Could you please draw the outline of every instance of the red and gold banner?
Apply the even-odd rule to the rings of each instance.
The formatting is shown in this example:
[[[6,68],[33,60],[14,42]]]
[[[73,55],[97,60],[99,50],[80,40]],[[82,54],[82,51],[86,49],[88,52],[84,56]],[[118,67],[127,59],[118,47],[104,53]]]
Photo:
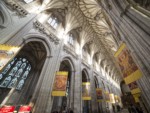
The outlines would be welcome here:
[[[135,102],[140,102],[139,97],[140,97],[140,93],[136,93],[138,94],[133,94],[133,95]]]
[[[110,102],[109,92],[105,92],[105,100],[106,102]]]
[[[18,113],[30,113],[31,109],[31,107],[29,106],[21,106]]]
[[[91,100],[90,89],[90,82],[83,82],[82,85],[82,100]]]
[[[20,48],[20,47],[13,46],[3,45],[0,44],[0,72],[6,64],[13,58],[14,58],[17,53],[19,52]]]
[[[101,102],[103,99],[102,89],[100,88],[96,88],[97,100],[99,102]]]
[[[110,93],[112,94],[109,94],[110,99],[110,103],[115,103],[115,99],[114,94]]]
[[[129,84],[139,79],[140,77],[141,79],[142,74],[140,70],[139,70],[132,57],[129,51],[124,43],[123,43],[115,54],[115,56],[117,60],[121,70],[123,74],[124,79],[126,84]]]
[[[66,96],[66,89],[68,76],[68,72],[64,71],[59,71],[61,72],[57,72],[56,75],[53,88],[52,95],[53,96]]]
[[[4,106],[0,108],[0,113],[13,113],[15,109],[15,106]]]
[[[135,80],[134,82],[133,82],[129,84],[128,85],[130,89],[132,94],[136,94],[141,92],[140,89],[139,89],[137,84]]]

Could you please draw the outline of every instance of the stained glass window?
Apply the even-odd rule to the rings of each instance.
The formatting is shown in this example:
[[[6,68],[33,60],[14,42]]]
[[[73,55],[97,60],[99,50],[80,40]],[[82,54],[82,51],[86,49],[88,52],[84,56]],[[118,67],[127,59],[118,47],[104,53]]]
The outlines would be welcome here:
[[[14,58],[6,67],[0,74],[0,87],[3,88],[11,88],[15,87],[17,90],[21,90],[27,78],[29,73],[31,70],[31,66],[28,61],[27,59],[23,58]]]

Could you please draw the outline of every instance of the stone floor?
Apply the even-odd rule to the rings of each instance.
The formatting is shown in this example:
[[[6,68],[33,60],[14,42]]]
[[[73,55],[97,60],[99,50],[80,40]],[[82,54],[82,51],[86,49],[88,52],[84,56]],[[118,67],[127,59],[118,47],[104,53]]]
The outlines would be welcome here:
[[[118,113],[129,113],[127,109],[124,109],[120,112]]]

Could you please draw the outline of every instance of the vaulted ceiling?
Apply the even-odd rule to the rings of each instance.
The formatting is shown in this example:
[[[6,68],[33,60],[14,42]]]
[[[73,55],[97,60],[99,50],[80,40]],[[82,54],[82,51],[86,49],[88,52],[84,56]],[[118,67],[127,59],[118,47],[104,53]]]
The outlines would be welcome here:
[[[37,0],[38,4],[40,7],[41,12],[52,12],[56,14],[54,15],[60,16],[61,20],[66,20],[62,22],[66,33],[70,32],[73,30],[78,30],[79,32],[79,37],[81,38],[80,42],[82,42],[82,47],[87,44],[88,44],[90,48],[93,52],[91,54],[92,58],[96,55],[99,59],[99,64],[110,74],[112,74],[109,76],[116,76],[120,78],[121,78],[120,73],[120,72],[113,56],[113,55],[117,49],[119,44],[119,42],[118,38],[114,34],[113,24],[103,9],[101,8],[100,3],[98,0]],[[31,5],[34,4],[33,2]]]

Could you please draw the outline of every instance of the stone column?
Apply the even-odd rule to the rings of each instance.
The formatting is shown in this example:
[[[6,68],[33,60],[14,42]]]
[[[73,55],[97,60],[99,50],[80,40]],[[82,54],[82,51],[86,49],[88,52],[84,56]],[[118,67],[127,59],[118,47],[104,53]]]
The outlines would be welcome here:
[[[44,75],[43,82],[41,84],[40,91],[39,89],[39,94],[37,98],[38,98],[35,105],[35,110],[32,112],[37,113],[47,113],[51,112],[52,105],[53,103],[53,98],[55,98],[51,96],[53,84],[56,72],[57,70],[58,72],[60,65],[60,61],[61,63],[60,58],[61,52],[63,48],[63,41],[61,41],[59,45],[55,46],[57,45],[54,45],[53,48],[54,53],[50,59],[49,59],[47,63],[48,63],[48,64],[44,71],[45,73],[45,77]]]
[[[92,68],[89,76],[90,76],[91,92],[91,97],[92,101],[91,99],[92,109],[92,113],[98,113],[98,106],[96,92],[95,82],[94,79],[93,70]]]
[[[80,57],[76,63],[76,67],[75,65],[76,68],[74,78],[74,83],[75,81],[74,88],[74,94],[73,101],[74,103],[73,108],[75,113],[82,113],[82,75],[81,64],[81,60]]]

